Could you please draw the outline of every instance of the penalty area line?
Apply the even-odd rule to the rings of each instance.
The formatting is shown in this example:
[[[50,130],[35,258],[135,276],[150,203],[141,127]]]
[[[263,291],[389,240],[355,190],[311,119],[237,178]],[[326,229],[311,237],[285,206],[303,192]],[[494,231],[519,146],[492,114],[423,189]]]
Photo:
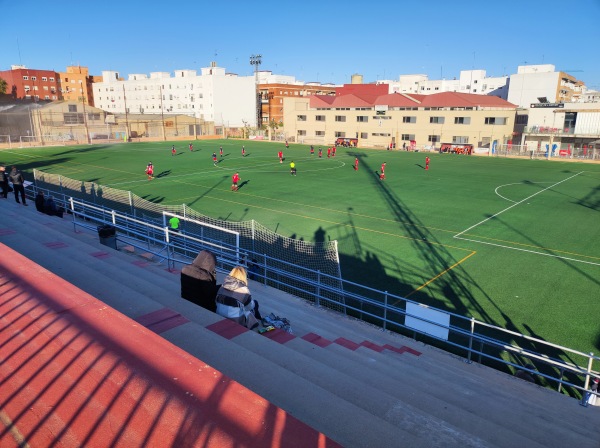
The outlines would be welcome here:
[[[454,236],[454,238],[458,238],[459,236],[488,221],[511,209],[516,206],[521,204],[526,201],[545,191],[554,187],[583,173],[583,171],[553,184],[525,198],[520,201],[513,204],[512,205],[477,223],[459,233]]]
[[[467,241],[508,249],[520,251],[538,255],[546,256],[554,258],[560,259],[597,266],[600,266],[600,263],[573,258],[554,254],[546,253],[538,251],[510,246],[473,239],[456,236],[454,237],[461,240]]]

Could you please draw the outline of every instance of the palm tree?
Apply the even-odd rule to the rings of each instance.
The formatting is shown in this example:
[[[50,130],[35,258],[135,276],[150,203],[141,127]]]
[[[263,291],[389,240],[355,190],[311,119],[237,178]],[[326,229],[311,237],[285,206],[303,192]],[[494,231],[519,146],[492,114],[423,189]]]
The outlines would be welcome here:
[[[6,81],[4,79],[0,78],[0,94],[6,94],[7,89],[8,85]]]

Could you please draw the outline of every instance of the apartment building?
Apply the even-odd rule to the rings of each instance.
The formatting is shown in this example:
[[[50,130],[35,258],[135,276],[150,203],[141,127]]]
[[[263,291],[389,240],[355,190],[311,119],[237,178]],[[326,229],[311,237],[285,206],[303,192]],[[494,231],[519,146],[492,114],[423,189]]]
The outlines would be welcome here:
[[[196,70],[175,70],[173,76],[168,72],[155,72],[148,74],[129,74],[125,81],[116,71],[102,71],[102,82],[94,83],[93,88],[94,104],[101,109],[113,113],[162,114],[181,114],[195,117],[219,126],[233,127],[256,126],[257,89],[254,76],[244,77],[227,73],[224,68],[219,67],[213,62],[210,67],[202,68],[199,75]]]
[[[340,138],[358,146],[387,148],[391,147],[425,150],[439,149],[442,144],[471,145],[475,148],[492,148],[496,145],[504,144],[512,140],[517,106],[495,96],[448,92],[427,95],[394,93],[378,95],[376,85],[371,91],[375,94],[369,95],[367,84],[364,91],[334,96],[315,95],[308,98],[292,97],[284,99],[284,129],[287,137],[309,144],[331,145]]]
[[[54,100],[61,99],[60,91],[58,81],[58,74],[54,71],[48,70],[30,69],[22,65],[13,65],[10,70],[0,71],[0,78],[4,79],[7,83],[7,94],[11,95],[14,99],[21,99],[37,101],[44,100]]]
[[[90,106],[94,106],[93,95],[93,82],[102,82],[102,78],[98,76],[91,76],[87,67],[83,67],[79,66],[68,66],[65,72],[58,72],[58,85],[61,99],[65,101],[72,101],[86,104]]]
[[[283,116],[284,118],[283,105],[284,99],[288,97],[308,97],[312,95],[334,95],[336,91],[336,86],[332,84],[322,84],[315,82],[305,83],[297,80],[292,76],[274,74],[270,71],[258,71],[257,76],[259,94],[261,121],[261,125],[266,126],[273,122],[280,127],[283,123]]]

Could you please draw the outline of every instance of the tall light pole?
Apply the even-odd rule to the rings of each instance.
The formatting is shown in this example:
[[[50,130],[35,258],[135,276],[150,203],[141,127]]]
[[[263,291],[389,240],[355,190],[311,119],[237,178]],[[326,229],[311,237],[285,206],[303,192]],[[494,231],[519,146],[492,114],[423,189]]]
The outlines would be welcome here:
[[[250,55],[250,65],[254,66],[255,74],[255,87],[256,123],[258,129],[261,125],[261,103],[259,98],[258,83],[258,69],[261,64],[262,60],[262,55],[258,54],[259,55]]]

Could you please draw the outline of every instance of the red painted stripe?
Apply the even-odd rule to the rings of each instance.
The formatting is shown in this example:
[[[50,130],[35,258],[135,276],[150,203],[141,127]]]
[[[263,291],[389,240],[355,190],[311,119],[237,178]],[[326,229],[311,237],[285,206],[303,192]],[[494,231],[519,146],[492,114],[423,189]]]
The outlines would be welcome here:
[[[332,341],[331,341],[320,336],[314,333],[309,333],[305,335],[300,338],[313,344],[323,348],[328,346],[332,344]]]
[[[383,347],[369,341],[363,341],[360,345],[380,353],[384,351],[385,350]]]
[[[268,338],[281,344],[284,344],[295,338],[295,336],[280,329],[276,328],[277,329],[263,333],[263,337],[264,336]]]
[[[90,253],[90,255],[96,258],[101,259],[109,258],[111,255],[107,252],[99,251],[101,252],[96,252]]]
[[[239,335],[244,333],[249,330],[245,327],[229,319],[224,319],[206,327],[208,329],[214,332],[227,339],[231,339]]]
[[[351,350],[356,350],[361,346],[359,345],[354,342],[341,337],[333,341],[335,343]]]
[[[44,245],[45,246],[52,249],[56,249],[68,247],[68,246],[66,243],[59,241],[55,242],[51,242],[43,243]]]

